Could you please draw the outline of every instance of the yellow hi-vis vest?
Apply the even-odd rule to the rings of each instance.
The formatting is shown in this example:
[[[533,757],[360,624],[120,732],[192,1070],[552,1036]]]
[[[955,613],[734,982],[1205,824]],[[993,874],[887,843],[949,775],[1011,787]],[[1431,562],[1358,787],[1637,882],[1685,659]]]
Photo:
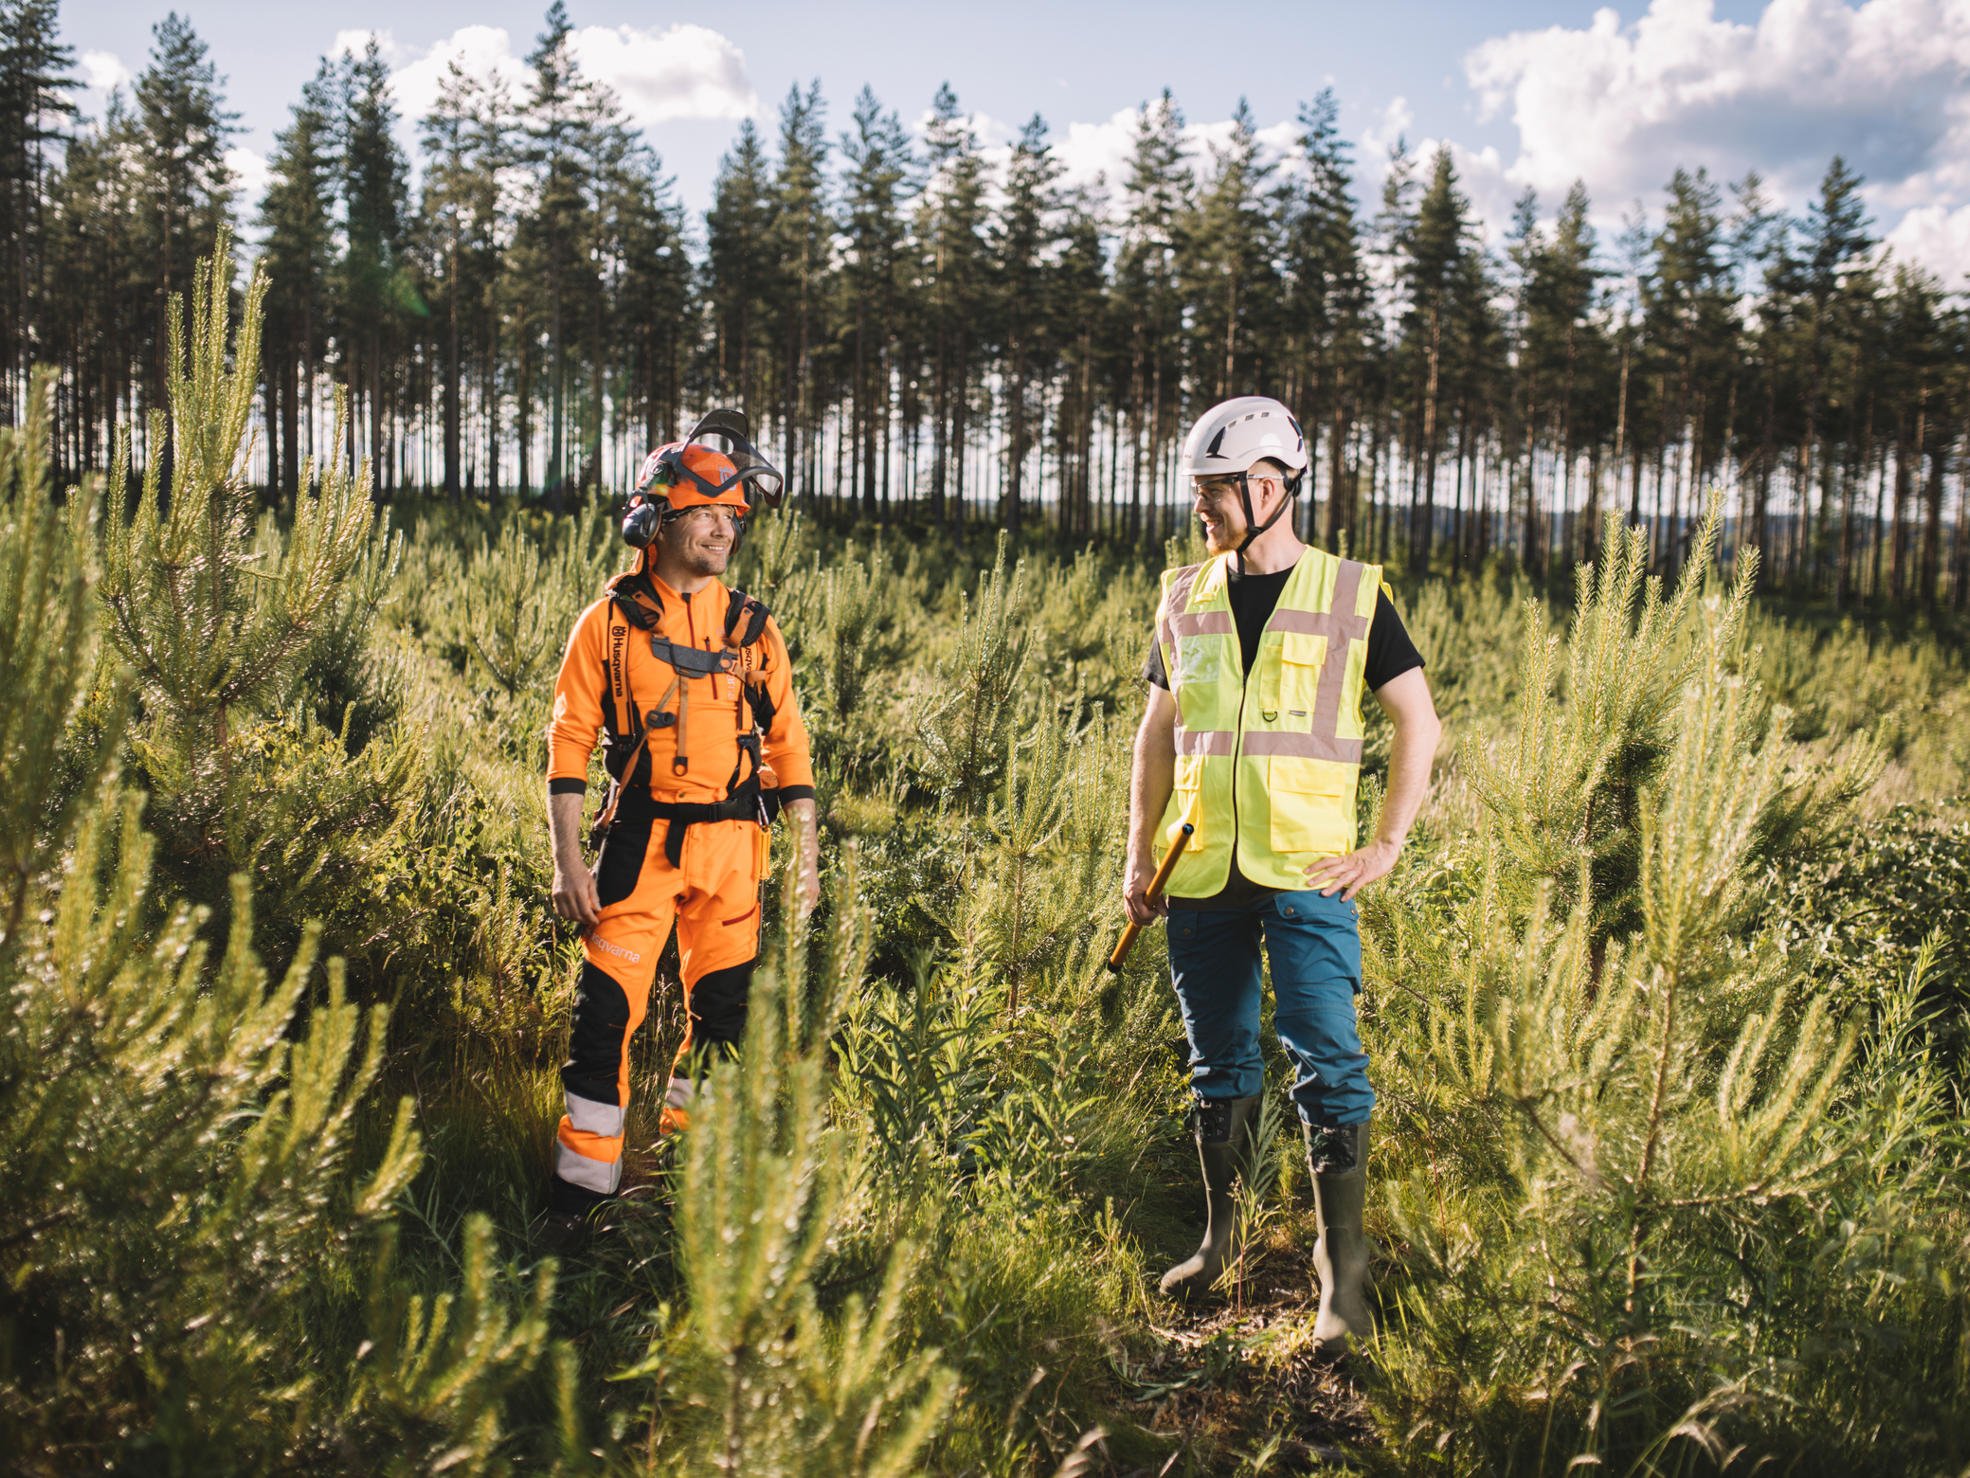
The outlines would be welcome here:
[[[1254,670],[1246,674],[1227,590],[1230,555],[1163,572],[1156,636],[1177,707],[1174,790],[1162,821],[1165,832],[1186,818],[1196,829],[1165,890],[1174,897],[1209,897],[1227,885],[1235,847],[1239,873],[1255,883],[1282,890],[1305,889],[1305,869],[1315,860],[1352,851],[1356,843],[1356,798],[1364,734],[1360,709],[1368,635],[1382,580],[1381,567],[1344,560],[1309,546],[1294,565],[1262,634]]]

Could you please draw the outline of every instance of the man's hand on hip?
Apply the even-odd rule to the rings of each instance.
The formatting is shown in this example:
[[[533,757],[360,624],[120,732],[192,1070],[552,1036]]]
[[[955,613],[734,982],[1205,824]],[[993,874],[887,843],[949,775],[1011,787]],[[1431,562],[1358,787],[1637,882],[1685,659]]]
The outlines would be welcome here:
[[[1338,889],[1345,900],[1352,901],[1363,888],[1387,875],[1391,871],[1401,852],[1400,844],[1378,840],[1347,854],[1320,859],[1306,869],[1306,886],[1330,897]]]

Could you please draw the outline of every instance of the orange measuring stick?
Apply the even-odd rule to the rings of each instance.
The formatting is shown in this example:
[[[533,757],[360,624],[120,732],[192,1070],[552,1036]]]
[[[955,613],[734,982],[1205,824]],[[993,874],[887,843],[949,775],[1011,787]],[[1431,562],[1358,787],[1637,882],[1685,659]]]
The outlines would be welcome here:
[[[1191,823],[1183,822],[1178,833],[1171,841],[1168,849],[1147,890],[1147,899],[1152,905],[1160,899],[1170,876],[1195,829]],[[1127,924],[1107,963],[1109,971],[1119,973],[1142,928],[1140,924],[1132,921]]]

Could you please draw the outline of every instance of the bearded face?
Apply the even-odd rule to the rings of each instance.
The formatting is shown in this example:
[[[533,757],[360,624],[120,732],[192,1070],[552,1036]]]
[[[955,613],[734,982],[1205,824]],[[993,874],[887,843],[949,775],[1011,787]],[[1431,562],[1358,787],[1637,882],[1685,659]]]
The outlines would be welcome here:
[[[1229,476],[1193,479],[1193,508],[1202,528],[1208,551],[1214,555],[1235,552],[1251,527],[1240,498],[1237,479]],[[1262,463],[1246,476],[1255,521],[1262,524],[1285,492],[1278,477],[1259,470],[1268,464]]]
[[[1247,528],[1235,480],[1227,478],[1196,479],[1193,484],[1193,508],[1202,528],[1208,550],[1213,555],[1229,552],[1237,547]]]

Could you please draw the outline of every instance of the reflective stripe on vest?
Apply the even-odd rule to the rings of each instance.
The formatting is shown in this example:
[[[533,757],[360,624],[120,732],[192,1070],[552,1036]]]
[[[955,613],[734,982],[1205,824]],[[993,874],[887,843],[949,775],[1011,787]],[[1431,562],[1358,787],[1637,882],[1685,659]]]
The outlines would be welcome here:
[[[1348,852],[1356,846],[1356,797],[1364,734],[1360,711],[1368,635],[1381,583],[1381,569],[1307,548],[1294,568],[1263,631],[1253,671],[1246,674],[1227,591],[1229,556],[1165,572],[1156,635],[1177,708],[1175,786],[1163,819],[1164,830],[1187,818],[1197,829],[1168,884],[1170,895],[1206,898],[1226,886],[1235,849],[1239,871],[1252,882],[1278,889],[1304,889],[1304,869],[1318,858]]]

